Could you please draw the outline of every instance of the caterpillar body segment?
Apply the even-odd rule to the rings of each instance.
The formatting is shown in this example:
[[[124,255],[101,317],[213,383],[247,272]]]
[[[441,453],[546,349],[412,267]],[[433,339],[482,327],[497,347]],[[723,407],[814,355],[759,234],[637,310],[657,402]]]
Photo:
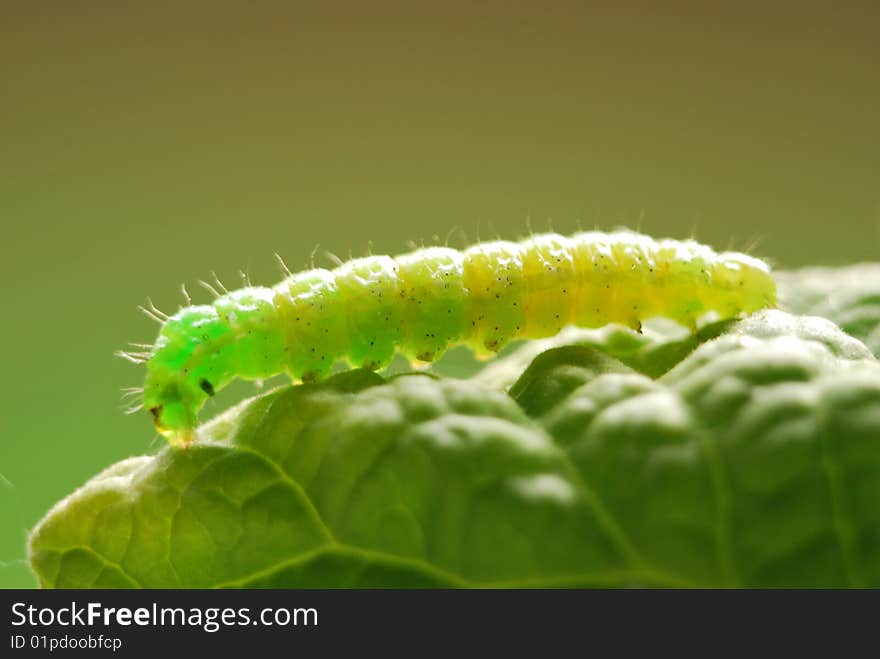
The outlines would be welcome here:
[[[311,381],[324,377],[338,360],[374,370],[387,366],[397,350],[419,363],[437,360],[450,346],[464,343],[483,356],[497,352],[513,339],[549,337],[570,324],[592,328],[616,321],[638,329],[643,319],[662,315],[694,328],[700,316],[714,311],[721,319],[775,305],[775,284],[764,261],[734,252],[718,253],[693,241],[656,240],[633,232],[586,232],[567,237],[555,234],[537,234],[521,242],[497,241],[478,243],[462,251],[444,247],[428,247],[397,257],[373,256],[351,260],[332,270],[316,268],[292,274],[272,288],[250,286],[218,296],[211,305],[186,306],[165,321],[146,359],[147,371],[142,404],[152,413],[157,429],[176,445],[193,442],[198,412],[205,400],[235,378],[262,379],[287,371],[296,380]]]

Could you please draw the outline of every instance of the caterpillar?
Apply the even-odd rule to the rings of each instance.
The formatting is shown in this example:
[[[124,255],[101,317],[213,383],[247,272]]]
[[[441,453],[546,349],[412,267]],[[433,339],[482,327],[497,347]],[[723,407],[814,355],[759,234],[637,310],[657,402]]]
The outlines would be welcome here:
[[[273,288],[249,285],[233,292],[201,282],[217,296],[210,305],[186,305],[169,318],[151,305],[145,311],[162,324],[156,341],[139,352],[120,352],[121,357],[147,365],[144,387],[132,391],[152,416],[156,429],[174,445],[187,446],[196,439],[197,415],[205,401],[236,378],[260,380],[284,372],[302,382],[321,380],[339,360],[374,371],[388,365],[397,350],[415,362],[433,362],[451,346],[466,343],[479,357],[494,354],[514,339],[548,337],[570,324],[595,328],[615,321],[640,331],[642,319],[663,315],[695,330],[698,319],[709,311],[724,319],[776,305],[776,287],[768,266],[761,260],[736,252],[718,253],[696,241],[657,240],[628,230],[609,233],[581,232],[570,237],[549,233],[535,235],[519,242],[502,241],[480,242],[461,251],[446,247],[428,247],[399,256],[372,256],[350,260],[331,270],[315,268],[292,274],[282,263],[286,277]]]

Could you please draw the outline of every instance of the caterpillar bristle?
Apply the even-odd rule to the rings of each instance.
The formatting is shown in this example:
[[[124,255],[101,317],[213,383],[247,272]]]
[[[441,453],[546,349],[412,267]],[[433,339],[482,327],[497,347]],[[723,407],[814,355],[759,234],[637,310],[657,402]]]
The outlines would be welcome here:
[[[756,234],[747,242],[742,251],[747,254],[753,254],[760,246],[763,243],[766,236],[758,234]]]
[[[212,271],[211,274],[219,290],[223,292],[223,294],[228,294],[229,292],[227,288],[223,284],[217,275],[216,272]]]
[[[320,247],[320,244],[316,244],[312,251],[311,250],[309,261],[307,265],[310,269],[314,270],[316,266],[315,261],[316,255]]]
[[[129,342],[129,346],[140,349],[145,350],[152,350],[153,346],[150,344],[145,343]]]
[[[637,216],[635,231],[641,234],[643,222],[644,221],[646,212],[645,208],[641,208],[638,217]]]
[[[276,252],[274,256],[280,267],[285,278],[292,276],[293,273],[290,270],[280,255]]]
[[[212,285],[207,282],[203,280],[199,280],[198,283],[199,285],[213,295],[215,299],[220,297],[221,295]]]
[[[147,300],[149,307],[149,309],[159,317],[163,319],[163,321],[167,321],[170,316],[164,312],[163,312],[156,307],[151,299],[148,296]]]
[[[344,263],[340,257],[333,253],[329,251],[324,252],[325,257],[331,261],[336,267],[341,267]]]
[[[126,408],[123,412],[124,414],[129,415],[135,414],[143,409],[143,404],[139,404]]]
[[[448,231],[443,242],[443,247],[449,247],[450,240],[455,232],[459,231],[459,227],[453,225],[453,228]]]
[[[137,397],[142,395],[144,391],[142,387],[127,387],[121,389],[122,393],[122,399]]]
[[[115,352],[114,351],[114,355],[121,358],[136,364],[141,364],[145,363],[148,359],[149,355],[145,357],[138,356],[144,353],[134,353],[126,351],[120,350]]]
[[[239,274],[244,284],[248,287],[252,287],[253,285],[250,278],[249,273],[243,270],[239,270]]]
[[[158,441],[163,437],[157,432],[153,436],[148,446],[149,449],[152,449],[157,442]]]
[[[181,291],[186,301],[188,306],[192,305],[192,299],[186,287],[185,283],[181,283]]]
[[[137,308],[145,315],[152,320],[153,320],[161,325],[165,322],[163,319],[156,315],[144,306],[138,306]]]

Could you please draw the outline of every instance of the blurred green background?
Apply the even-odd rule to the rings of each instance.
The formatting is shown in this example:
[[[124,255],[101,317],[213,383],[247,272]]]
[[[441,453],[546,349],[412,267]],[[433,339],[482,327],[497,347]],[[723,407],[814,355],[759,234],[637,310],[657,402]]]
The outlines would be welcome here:
[[[134,309],[149,295],[167,311],[180,303],[179,288],[215,271],[229,283],[241,267],[262,284],[278,280],[273,251],[299,269],[317,244],[340,255],[405,251],[409,240],[428,241],[459,226],[470,239],[524,234],[528,217],[534,229],[629,225],[656,235],[695,237],[718,247],[748,247],[781,267],[877,260],[880,241],[880,49],[877,8],[836,3],[697,3],[451,2],[437,3],[210,3],[3,3],[0,13],[0,208],[3,292],[0,477],[0,586],[33,585],[23,557],[26,532],[51,505],[106,465],[149,449],[153,434],[147,416],[120,413],[119,387],[138,384],[143,371],[111,356],[129,340],[151,341],[157,329]]]

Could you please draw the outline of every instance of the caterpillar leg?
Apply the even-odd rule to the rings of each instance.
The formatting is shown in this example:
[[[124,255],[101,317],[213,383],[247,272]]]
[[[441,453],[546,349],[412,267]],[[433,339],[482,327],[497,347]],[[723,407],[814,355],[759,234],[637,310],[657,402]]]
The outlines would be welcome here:
[[[412,369],[416,371],[423,371],[429,368],[433,360],[425,360],[417,358],[409,360],[409,364]]]
[[[472,351],[472,355],[477,361],[482,362],[487,362],[495,358],[496,353],[491,351],[481,350],[477,351]]]
[[[643,334],[643,327],[641,321],[638,319],[633,319],[625,324],[639,334]]]

